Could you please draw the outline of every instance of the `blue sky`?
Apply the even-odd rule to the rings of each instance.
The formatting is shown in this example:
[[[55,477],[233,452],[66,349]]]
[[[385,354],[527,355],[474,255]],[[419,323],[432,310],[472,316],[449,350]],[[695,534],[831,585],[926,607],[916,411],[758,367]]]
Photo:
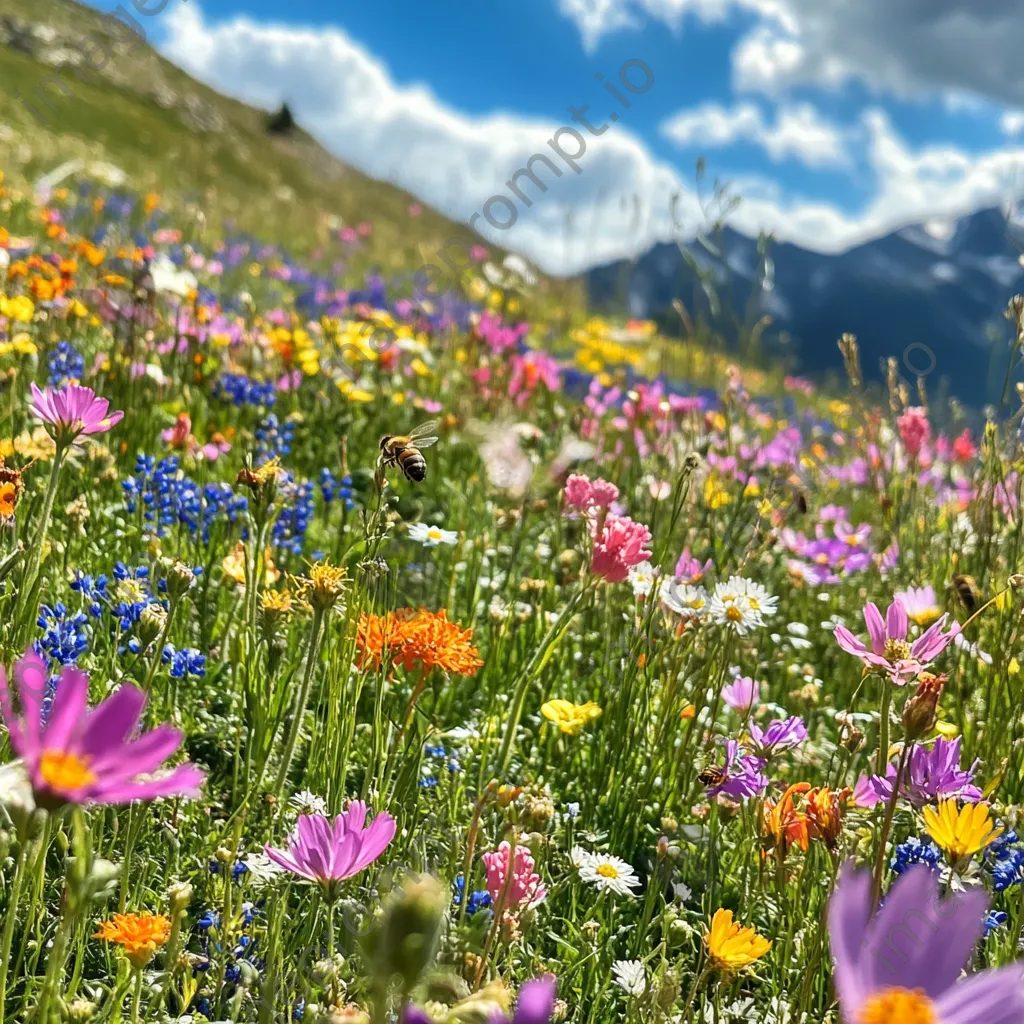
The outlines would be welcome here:
[[[940,234],[957,214],[1012,199],[1024,178],[1024,79],[1019,70],[1024,30],[1017,0],[689,0],[520,0],[510,3],[451,0],[435,5],[398,0],[345,4],[316,0],[171,0],[165,11],[146,19],[147,31],[167,56],[219,90],[268,107],[287,97],[299,119],[336,154],[378,177],[391,178],[460,221],[478,214],[534,152],[555,156],[547,142],[561,125],[573,125],[567,107],[589,103],[595,126],[616,109],[620,119],[599,136],[588,136],[578,175],[561,162],[562,175],[504,230],[476,218],[481,233],[553,270],[575,270],[592,262],[638,252],[654,240],[695,233],[707,217],[694,182],[695,161],[705,157],[708,177],[729,180],[743,200],[729,220],[748,234],[766,230],[810,248],[834,252],[912,221],[926,221]],[[617,80],[624,61],[643,60],[655,79],[642,95],[626,94]],[[594,77],[600,72],[633,102],[627,111]]]

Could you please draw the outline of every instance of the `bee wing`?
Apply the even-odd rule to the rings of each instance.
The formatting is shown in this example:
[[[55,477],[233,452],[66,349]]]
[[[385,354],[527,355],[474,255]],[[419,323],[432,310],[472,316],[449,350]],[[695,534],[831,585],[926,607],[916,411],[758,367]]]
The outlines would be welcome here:
[[[420,425],[410,432],[409,440],[414,443],[417,447],[422,448],[428,447],[437,442],[438,436],[431,436],[438,427],[439,421],[435,419],[424,423]]]

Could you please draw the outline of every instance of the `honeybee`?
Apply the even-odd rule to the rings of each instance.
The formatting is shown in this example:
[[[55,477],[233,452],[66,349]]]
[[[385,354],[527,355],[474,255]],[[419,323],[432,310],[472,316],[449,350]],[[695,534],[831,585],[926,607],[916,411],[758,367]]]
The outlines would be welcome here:
[[[381,459],[382,466],[398,466],[409,481],[422,482],[426,477],[426,461],[420,450],[436,443],[438,438],[434,433],[438,426],[438,420],[430,420],[417,427],[407,435],[385,435],[380,439]]]
[[[957,575],[952,578],[952,587],[969,614],[973,614],[981,602],[981,596],[974,578],[968,575]]]
[[[710,787],[722,784],[727,779],[727,772],[724,767],[716,765],[709,765],[702,770],[698,775],[698,780],[706,787]]]

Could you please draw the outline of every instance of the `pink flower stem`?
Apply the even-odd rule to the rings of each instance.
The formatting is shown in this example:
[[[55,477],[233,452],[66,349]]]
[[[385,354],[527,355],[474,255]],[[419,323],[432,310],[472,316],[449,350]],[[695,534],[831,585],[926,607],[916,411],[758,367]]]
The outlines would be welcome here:
[[[894,816],[900,788],[909,754],[914,744],[906,743],[901,753],[891,795],[887,803],[875,861],[873,882],[871,907],[876,909],[881,895],[882,877],[884,869],[886,845]]]

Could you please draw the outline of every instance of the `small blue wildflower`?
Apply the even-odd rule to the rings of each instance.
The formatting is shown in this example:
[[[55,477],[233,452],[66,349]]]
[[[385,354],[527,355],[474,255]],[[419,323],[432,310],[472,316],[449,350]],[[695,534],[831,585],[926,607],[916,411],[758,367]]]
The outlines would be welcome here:
[[[240,374],[223,374],[215,384],[213,392],[216,397],[230,401],[238,408],[246,405],[272,407],[276,402],[276,395],[273,382],[261,382]]]
[[[205,676],[206,657],[197,650],[193,648],[176,649],[172,644],[166,644],[161,655],[161,663],[171,665],[170,673],[172,678],[183,678],[189,675],[200,677]]]
[[[925,842],[912,836],[903,843],[896,847],[890,866],[895,874],[900,875],[912,865],[917,864],[925,864],[933,869],[937,869],[942,855],[938,847],[931,841]]]
[[[79,381],[84,377],[85,364],[84,357],[67,341],[62,341],[49,353],[48,360],[49,375],[48,382],[52,388],[61,388],[73,381]]]
[[[1008,919],[1008,914],[1001,911],[990,911],[987,915],[984,922],[985,928],[985,936],[987,937],[994,931],[1003,925]]]
[[[84,574],[80,570],[76,570],[75,579],[69,584],[72,590],[78,592],[87,603],[87,611],[90,616],[97,618],[102,614],[102,604],[108,600],[107,587],[109,578],[104,574],[95,577]]]
[[[58,602],[54,606],[42,605],[37,621],[38,627],[44,630],[44,636],[32,645],[39,655],[47,658],[50,664],[64,666],[73,665],[81,655],[87,651],[89,646],[89,638],[85,628],[87,621],[86,615],[80,612],[71,616],[63,603]]]

